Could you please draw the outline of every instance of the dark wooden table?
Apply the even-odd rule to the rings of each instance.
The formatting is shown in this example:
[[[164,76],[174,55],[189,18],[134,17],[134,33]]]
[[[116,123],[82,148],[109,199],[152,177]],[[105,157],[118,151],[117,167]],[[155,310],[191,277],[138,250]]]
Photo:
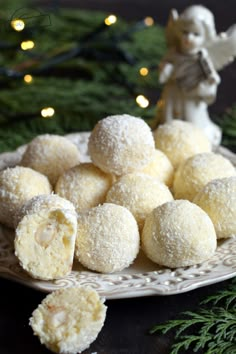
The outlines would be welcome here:
[[[219,290],[225,288],[230,280],[181,294],[168,296],[155,296],[107,301],[108,310],[105,324],[97,339],[84,354],[169,354],[172,336],[150,335],[149,330],[154,325],[179,316],[182,311],[195,309],[199,306],[199,302],[211,294],[215,294]],[[45,347],[41,346],[37,338],[32,335],[32,331],[28,323],[32,312],[46,295],[43,293],[8,280],[0,279],[0,354],[45,354],[49,352]],[[151,14],[160,24],[165,24],[171,7],[175,7],[181,11],[186,6],[194,3],[194,1],[182,0],[180,6],[178,1],[168,0],[164,1],[142,0],[70,0],[59,3],[78,7],[112,12],[131,20],[137,20]],[[236,67],[234,63],[221,73],[222,81],[219,89],[217,102],[210,108],[219,113],[236,101],[234,85],[236,84]],[[202,4],[209,7],[215,13],[217,28],[220,32],[236,22],[235,14],[236,0],[221,1],[205,0]],[[51,3],[45,0],[40,2],[45,4]]]
[[[153,325],[179,316],[180,312],[188,310],[194,310],[199,306],[199,302],[209,295],[214,294],[219,290],[225,288],[230,281],[226,281],[181,294],[168,296],[154,296],[138,298],[105,301],[108,308],[105,324],[96,341],[83,354],[168,354],[170,351],[170,344],[172,341],[172,336],[152,335],[149,334],[149,330]],[[0,283],[0,354],[43,354],[50,353],[45,347],[41,345],[37,337],[33,336],[31,328],[28,324],[32,311],[35,309],[45,296],[45,294],[24,286],[1,278]]]

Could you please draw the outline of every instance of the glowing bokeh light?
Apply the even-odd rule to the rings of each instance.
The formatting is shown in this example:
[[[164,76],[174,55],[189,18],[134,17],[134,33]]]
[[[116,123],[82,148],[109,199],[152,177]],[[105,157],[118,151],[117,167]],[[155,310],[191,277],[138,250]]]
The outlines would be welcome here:
[[[136,103],[142,108],[147,108],[149,105],[149,100],[143,95],[138,95],[136,98]]]

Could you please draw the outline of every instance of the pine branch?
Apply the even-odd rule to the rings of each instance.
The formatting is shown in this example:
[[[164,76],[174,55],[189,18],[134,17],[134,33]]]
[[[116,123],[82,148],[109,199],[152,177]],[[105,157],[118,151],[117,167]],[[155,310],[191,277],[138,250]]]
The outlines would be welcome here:
[[[158,333],[165,334],[169,332],[175,332],[174,340],[174,344],[172,345],[170,354],[179,354],[186,353],[190,349],[197,353],[200,350],[204,350],[205,354],[236,354],[236,282],[232,282],[228,289],[218,292],[216,295],[210,296],[205,300],[201,302],[202,307],[197,311],[195,312],[188,311],[181,314],[181,318],[170,320],[163,324],[159,324],[153,327],[150,331],[151,334]],[[215,306],[220,304],[222,306]],[[212,304],[214,306],[209,308]]]

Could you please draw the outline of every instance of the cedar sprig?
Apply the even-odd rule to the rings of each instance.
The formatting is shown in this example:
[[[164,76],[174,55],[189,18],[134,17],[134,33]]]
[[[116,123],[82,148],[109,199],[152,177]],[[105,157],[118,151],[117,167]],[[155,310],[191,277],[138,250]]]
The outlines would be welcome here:
[[[190,349],[196,353],[203,349],[205,354],[236,354],[236,282],[234,281],[229,287],[229,288],[209,297],[201,303],[202,307],[195,312],[189,311],[183,312],[180,319],[176,319],[170,320],[163,324],[158,324],[151,329],[150,333],[160,333],[165,334],[170,331],[175,332],[173,345],[172,345],[170,354],[180,354],[187,353]]]

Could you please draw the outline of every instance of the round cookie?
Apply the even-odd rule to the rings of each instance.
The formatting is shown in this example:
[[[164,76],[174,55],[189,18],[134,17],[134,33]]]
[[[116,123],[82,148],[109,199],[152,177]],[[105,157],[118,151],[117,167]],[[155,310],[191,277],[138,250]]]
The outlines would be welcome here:
[[[173,197],[170,191],[166,185],[155,178],[141,173],[133,173],[122,176],[117,182],[116,181],[107,193],[106,202],[121,205],[127,208],[134,216],[138,224],[140,229],[142,229],[146,216],[156,207],[168,201],[173,200]]]
[[[71,201],[74,205],[78,213],[79,212],[91,208],[103,203],[105,199],[107,192],[111,185],[112,181],[111,175],[107,174],[91,163],[83,163],[64,172],[59,178],[56,184],[55,188],[55,192],[59,195]]]
[[[202,131],[194,125],[192,123],[179,120],[174,120],[159,126],[153,133],[156,147],[166,154],[169,159],[174,167],[175,169],[181,163],[188,158],[196,154],[204,152],[211,152],[211,143]]]
[[[174,169],[169,159],[161,150],[155,149],[154,156],[152,160],[139,172],[144,173],[156,178],[165,184],[170,187],[172,185],[174,174]]]
[[[60,278],[70,273],[72,268],[74,254],[76,233],[77,229],[77,214],[67,209],[56,209],[50,210],[44,209],[37,213],[25,215],[18,224],[14,241],[15,253],[23,269],[34,278],[45,280],[51,280]]]
[[[173,185],[174,197],[177,199],[187,199],[192,201],[196,194],[210,181],[214,179],[228,177],[236,175],[236,170],[232,163],[226,158],[218,154],[212,153],[201,153],[203,154],[198,154],[188,159],[181,164],[178,168],[175,175]]]
[[[212,180],[196,195],[193,201],[207,213],[211,219],[214,225],[216,232],[217,238],[228,238],[236,235],[236,177],[235,176],[231,177]]]
[[[16,227],[20,220],[26,215],[40,212],[42,210],[63,209],[67,209],[73,211],[71,212],[75,212],[75,208],[73,204],[68,200],[59,196],[60,195],[54,194],[42,194],[34,197],[24,203],[17,213],[14,218],[15,227]]]
[[[35,170],[40,172],[48,177],[51,184],[54,186],[59,176],[66,170],[80,163],[79,156],[79,152],[75,144],[74,144],[66,138],[58,135],[46,134],[38,136],[31,141],[27,146],[26,150],[22,157],[21,164],[22,166],[29,167]]]
[[[99,298],[98,293],[89,287],[79,287],[70,287],[57,290],[46,296],[42,302],[34,311],[29,321],[35,335],[39,337],[41,344],[44,344],[47,348],[56,353],[65,354],[73,354],[80,353],[84,350],[89,347],[91,343],[95,340],[102,328],[105,320],[107,307],[103,304],[104,300]]]
[[[137,224],[133,216],[128,209],[118,205],[105,203],[79,215],[78,220],[78,228],[76,240],[75,256],[82,265],[92,270],[103,273],[110,273],[122,270],[130,265],[136,257],[139,251],[139,246],[140,238]]]
[[[123,175],[141,169],[151,161],[155,150],[155,146],[153,136],[150,128],[142,119],[125,114],[123,115],[119,115],[109,116],[99,121],[95,126],[90,136],[88,146],[90,155],[93,163],[105,172],[117,175]]]
[[[30,168],[19,166],[8,168],[0,172],[0,222],[5,225],[14,228],[14,218],[17,214],[19,210],[26,201],[37,195],[44,194],[50,194],[52,189],[47,177],[44,175]]]
[[[166,203],[156,208],[146,219],[141,239],[142,243],[142,248],[147,257],[157,264],[172,268],[189,266],[200,263],[207,260],[214,254],[217,245],[214,227],[208,215],[198,206],[186,200],[179,200]]]

